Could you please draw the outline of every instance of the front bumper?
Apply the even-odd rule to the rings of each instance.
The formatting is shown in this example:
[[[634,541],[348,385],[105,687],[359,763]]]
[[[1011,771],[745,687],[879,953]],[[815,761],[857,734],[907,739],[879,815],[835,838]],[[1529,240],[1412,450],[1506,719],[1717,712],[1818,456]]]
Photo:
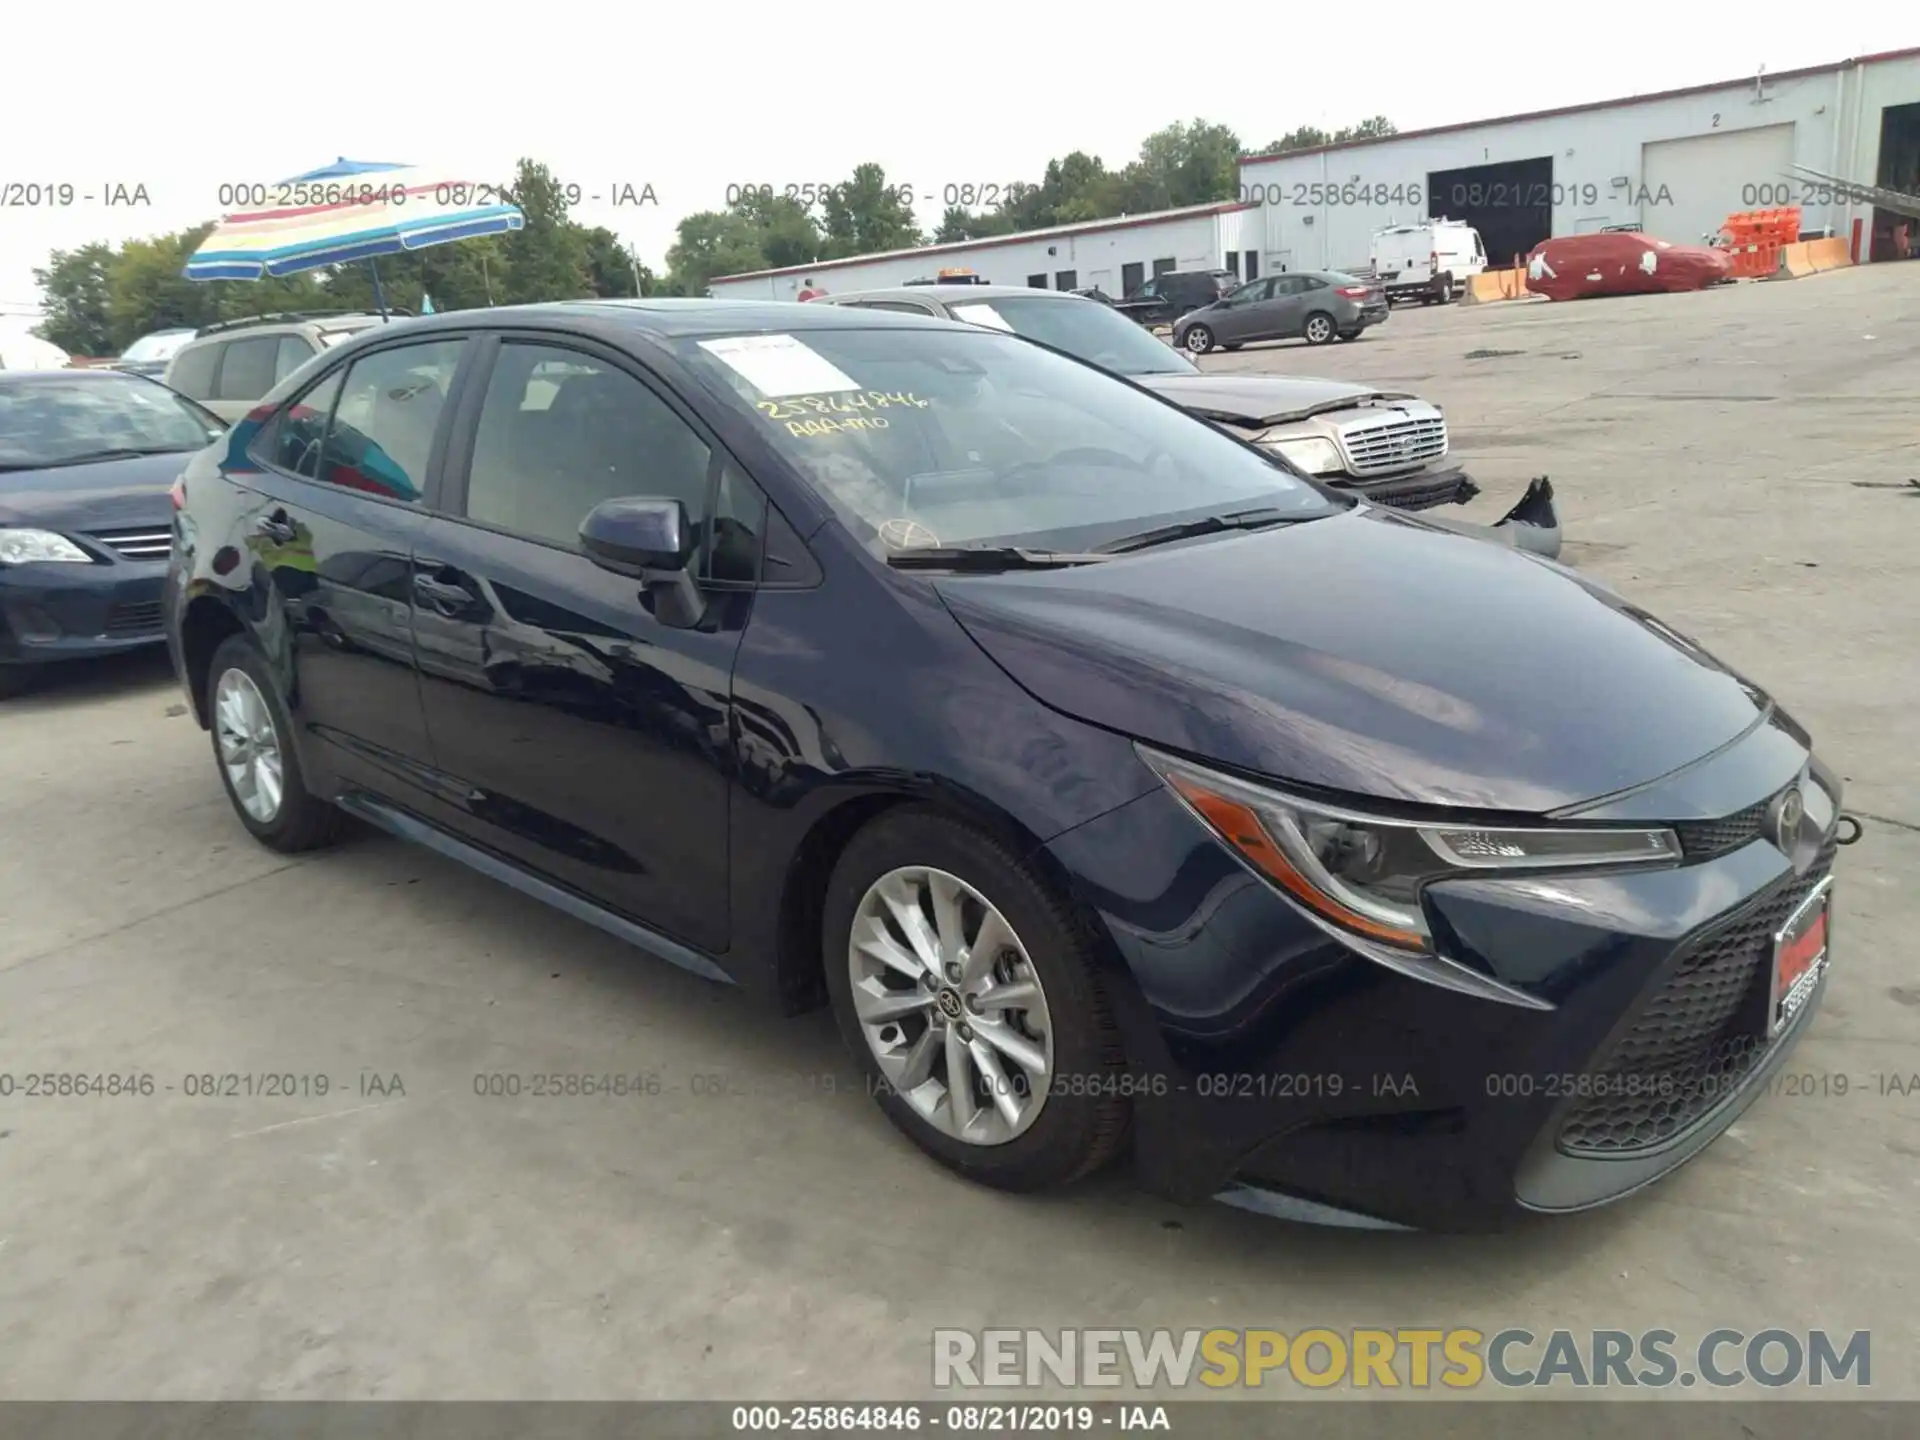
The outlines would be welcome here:
[[[1464,504],[1476,497],[1481,490],[1459,463],[1441,464],[1390,477],[1364,480],[1342,475],[1322,477],[1323,482],[1372,503],[1408,511],[1419,511],[1446,504]]]
[[[1475,997],[1396,973],[1331,940],[1214,841],[1168,793],[1152,793],[1051,843],[1053,855],[1074,877],[1114,943],[1110,994],[1134,1065],[1136,1171],[1146,1188],[1187,1203],[1219,1195],[1251,1208],[1325,1221],[1452,1230],[1496,1229],[1529,1212],[1578,1210],[1617,1199],[1665,1175],[1707,1147],[1765,1088],[1764,1079],[1808,1029],[1820,990],[1777,1039],[1763,1038],[1773,921],[1831,870],[1834,822],[1789,855],[1760,838],[1669,869],[1446,882],[1429,890],[1429,917],[1445,954],[1547,1007]]]
[[[161,606],[166,560],[89,564],[32,564],[0,568],[0,664],[32,664],[116,653],[164,641]]]

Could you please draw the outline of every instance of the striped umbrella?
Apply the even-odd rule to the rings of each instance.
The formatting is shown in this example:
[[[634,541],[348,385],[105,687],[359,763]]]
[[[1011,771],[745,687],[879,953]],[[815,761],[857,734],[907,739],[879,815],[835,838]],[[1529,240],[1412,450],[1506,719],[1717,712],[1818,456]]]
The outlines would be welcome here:
[[[188,280],[207,281],[276,277],[523,228],[525,218],[500,187],[459,179],[411,165],[343,160],[275,184],[255,187],[254,207],[225,216],[190,258],[183,272]]]

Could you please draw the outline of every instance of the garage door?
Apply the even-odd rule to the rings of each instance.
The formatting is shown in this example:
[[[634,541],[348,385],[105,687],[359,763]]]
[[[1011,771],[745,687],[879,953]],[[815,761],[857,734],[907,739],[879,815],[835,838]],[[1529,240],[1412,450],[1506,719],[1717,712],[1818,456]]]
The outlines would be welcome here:
[[[1765,207],[1751,203],[1756,188],[1793,184],[1790,170],[1794,157],[1794,125],[1790,124],[1723,131],[1643,145],[1639,219],[1646,233],[1677,243],[1699,243],[1703,235],[1715,233],[1729,214]]]

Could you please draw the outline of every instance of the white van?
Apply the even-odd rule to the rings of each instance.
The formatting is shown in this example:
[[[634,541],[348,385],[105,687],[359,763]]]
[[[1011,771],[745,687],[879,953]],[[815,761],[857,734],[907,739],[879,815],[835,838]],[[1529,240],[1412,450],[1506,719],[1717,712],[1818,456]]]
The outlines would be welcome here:
[[[1386,285],[1389,300],[1418,297],[1423,303],[1446,303],[1465,293],[1468,278],[1488,268],[1480,233],[1467,223],[1440,218],[1420,223],[1386,227],[1373,233],[1370,259],[1375,276]]]

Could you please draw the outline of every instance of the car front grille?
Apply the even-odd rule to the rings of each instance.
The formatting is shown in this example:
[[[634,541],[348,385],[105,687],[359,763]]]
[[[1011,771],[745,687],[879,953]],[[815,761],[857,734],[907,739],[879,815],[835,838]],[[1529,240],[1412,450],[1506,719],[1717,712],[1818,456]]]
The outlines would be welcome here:
[[[1767,1032],[1773,936],[1793,911],[1830,873],[1836,846],[1830,839],[1807,874],[1786,884],[1693,943],[1629,1028],[1591,1072],[1587,1092],[1562,1121],[1557,1146],[1569,1155],[1618,1156],[1660,1145],[1730,1098],[1750,1072],[1772,1051]]]
[[[1714,820],[1676,823],[1673,827],[1688,858],[1707,858],[1731,851],[1762,837],[1764,818],[1775,797],[1771,796],[1734,814]]]
[[[108,614],[104,633],[110,636],[127,636],[148,634],[158,632],[162,626],[161,601],[123,602],[114,605]]]
[[[1369,503],[1404,511],[1420,511],[1456,501],[1461,493],[1461,478],[1458,472],[1451,472],[1423,485],[1400,487],[1378,494],[1370,494],[1363,487],[1354,490]]]
[[[1445,421],[1438,413],[1421,416],[1403,416],[1348,425],[1339,430],[1339,443],[1352,474],[1364,477],[1401,470],[1436,460],[1447,453],[1448,441]]]
[[[141,527],[142,528],[94,532],[92,538],[125,559],[143,561],[169,558],[172,536],[169,528]]]

